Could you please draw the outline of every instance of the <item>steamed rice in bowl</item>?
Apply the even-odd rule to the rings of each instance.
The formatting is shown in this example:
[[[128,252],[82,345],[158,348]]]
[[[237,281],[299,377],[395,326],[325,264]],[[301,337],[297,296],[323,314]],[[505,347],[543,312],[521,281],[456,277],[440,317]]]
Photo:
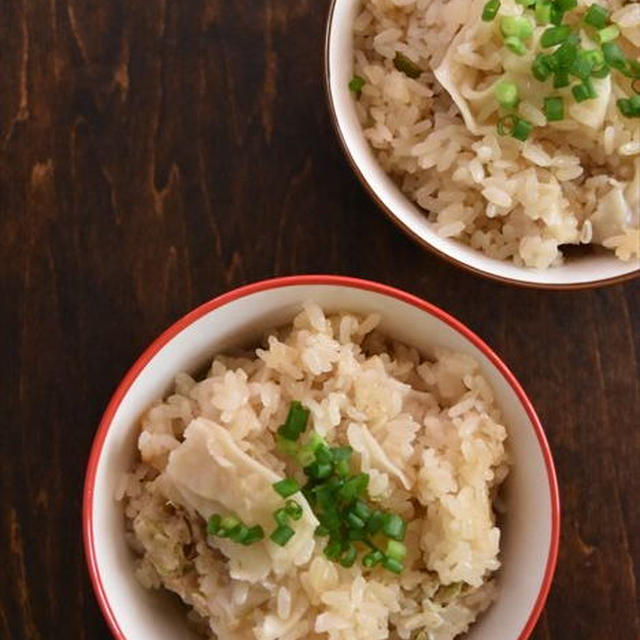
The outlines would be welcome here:
[[[383,169],[396,181],[404,193],[422,209],[440,236],[458,239],[490,257],[513,261],[516,265],[543,269],[561,264],[565,245],[579,245],[613,253],[622,261],[639,261],[640,253],[640,117],[624,117],[617,102],[634,97],[633,80],[614,70],[605,78],[592,80],[598,97],[577,103],[572,93],[575,77],[566,88],[553,89],[551,77],[542,83],[533,77],[531,69],[538,53],[552,53],[554,48],[542,48],[539,41],[549,24],[535,25],[534,11],[513,0],[503,0],[494,21],[485,22],[480,18],[487,0],[363,0],[354,23],[354,100],[363,131]],[[610,24],[620,32],[615,42],[630,60],[640,61],[640,3],[598,2],[608,10]],[[503,17],[525,18],[532,26],[532,36],[525,41],[525,51],[519,56],[505,47],[499,24]],[[580,36],[584,50],[598,49],[593,29],[581,23],[592,0],[581,0],[565,19]],[[528,122],[532,128],[525,141],[498,132],[498,121],[512,115]],[[494,92],[502,81],[517,85],[519,103],[512,109],[500,107]],[[544,109],[544,97],[562,98],[565,113],[560,121],[548,121]]]
[[[173,591],[188,605],[191,622],[206,637],[226,639],[293,640],[300,638],[448,640],[462,634],[496,597],[495,571],[499,568],[500,532],[494,511],[498,489],[508,473],[507,433],[490,387],[471,356],[442,350],[423,355],[376,332],[378,317],[341,313],[328,316],[317,306],[309,303],[290,325],[270,334],[260,349],[232,356],[216,355],[205,377],[198,381],[186,374],[176,376],[174,393],[145,412],[138,441],[139,461],[123,479],[118,497],[124,501],[128,540],[137,555],[137,577],[146,587]],[[407,524],[404,568],[398,575],[379,566],[367,570],[362,563],[363,548],[353,566],[345,567],[324,555],[327,538],[316,535],[317,515],[300,491],[293,496],[301,508],[301,519],[290,523],[296,534],[282,547],[270,541],[274,509],[283,501],[271,485],[285,476],[305,480],[300,465],[277,445],[279,429],[295,401],[308,408],[310,414],[304,439],[319,437],[332,447],[352,447],[352,473],[368,473],[367,501],[372,508],[401,516]],[[262,525],[267,536],[248,547],[206,532],[212,514],[236,516],[250,525]]]

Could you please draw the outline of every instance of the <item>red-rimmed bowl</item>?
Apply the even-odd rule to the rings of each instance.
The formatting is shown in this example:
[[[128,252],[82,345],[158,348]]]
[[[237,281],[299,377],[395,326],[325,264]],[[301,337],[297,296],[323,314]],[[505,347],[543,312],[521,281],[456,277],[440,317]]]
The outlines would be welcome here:
[[[325,46],[325,82],[331,118],[349,163],[362,184],[377,204],[397,226],[427,249],[459,267],[483,276],[506,283],[527,287],[566,290],[588,288],[620,283],[640,275],[640,260],[620,261],[612,252],[594,248],[579,255],[568,255],[562,265],[541,270],[518,266],[512,262],[489,257],[456,239],[440,237],[428,220],[426,212],[408,198],[378,162],[365,136],[356,111],[354,97],[347,86],[353,75],[353,23],[362,4],[361,0],[332,0],[327,23]]]
[[[266,330],[289,322],[305,300],[313,300],[329,311],[350,310],[359,313],[381,312],[383,330],[389,335],[425,351],[439,345],[475,356],[492,386],[509,432],[509,444],[513,465],[505,490],[507,512],[503,524],[499,598],[466,636],[467,640],[525,640],[530,634],[543,607],[555,568],[559,539],[560,513],[557,483],[551,454],[541,425],[533,407],[515,377],[493,351],[465,326],[438,308],[408,293],[377,283],[340,276],[299,276],[264,281],[231,291],[197,308],[169,328],[144,352],[119,385],[104,414],[91,450],[84,490],[83,523],[86,558],[95,593],[110,628],[117,640],[173,640],[195,638],[187,628],[184,610],[163,593],[147,591],[135,581],[133,556],[125,542],[123,513],[114,495],[120,479],[135,459],[139,416],[155,401],[168,391],[177,371],[195,371],[218,353],[231,347],[251,344]]]

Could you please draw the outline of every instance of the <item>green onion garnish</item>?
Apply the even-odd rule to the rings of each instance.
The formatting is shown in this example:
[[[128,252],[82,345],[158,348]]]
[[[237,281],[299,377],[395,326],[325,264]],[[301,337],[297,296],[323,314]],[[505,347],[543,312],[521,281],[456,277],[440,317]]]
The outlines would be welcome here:
[[[504,45],[511,51],[515,54],[521,56],[525,55],[527,51],[527,48],[523,41],[517,36],[509,36],[504,39]]]
[[[372,568],[379,564],[383,561],[385,557],[383,553],[380,550],[376,549],[366,554],[362,559],[362,563],[364,567],[368,568]]]
[[[554,74],[553,83],[553,88],[557,89],[562,88],[569,86],[570,82],[569,73],[565,70],[558,69]]]
[[[609,66],[619,70],[626,69],[626,58],[620,46],[612,42],[607,42],[602,45],[602,51],[605,61]]]
[[[406,523],[398,514],[389,513],[384,515],[383,524],[383,531],[386,536],[397,541],[403,541],[406,533]]]
[[[315,535],[319,537],[325,537],[329,535],[330,533],[329,529],[323,525],[318,525],[315,530]]]
[[[353,476],[346,480],[344,484],[337,492],[337,498],[343,502],[350,503],[365,492],[367,488],[369,480],[369,475],[365,473],[360,473],[360,474]]]
[[[571,65],[569,71],[571,75],[582,80],[588,79],[593,74],[593,64],[587,56],[583,55],[578,55]]]
[[[571,28],[567,25],[561,25],[559,26],[550,27],[543,32],[540,42],[541,46],[547,48],[560,44],[567,40],[571,33]]]
[[[379,532],[382,528],[384,524],[384,512],[378,510],[374,510],[367,522],[366,529],[370,534],[375,534]]]
[[[609,14],[608,10],[600,5],[594,4],[589,7],[589,8],[585,15],[584,20],[585,23],[597,29],[602,29],[607,26],[609,19]]]
[[[532,73],[536,79],[542,82],[546,81],[551,74],[552,70],[547,63],[543,54],[538,54],[532,65],[531,69]]]
[[[549,23],[551,19],[551,4],[546,0],[537,0],[535,7],[535,17],[537,25],[545,25]]]
[[[547,121],[551,122],[556,121],[560,121],[564,119],[564,101],[562,97],[548,97],[544,99],[544,106],[543,108]]]
[[[576,102],[580,103],[597,97],[597,93],[590,79],[586,79],[581,83],[572,87],[572,93]]]
[[[561,25],[564,19],[565,12],[560,9],[556,4],[552,4],[551,9],[551,15],[550,19],[551,23],[558,26]]]
[[[421,75],[422,69],[409,58],[400,52],[397,51],[393,62],[396,69],[402,72],[409,77],[415,79]]]
[[[505,38],[514,37],[524,40],[532,36],[533,31],[533,27],[531,23],[527,18],[510,16],[503,16],[500,21],[500,31]]]
[[[285,546],[287,543],[296,532],[289,526],[285,524],[281,524],[276,528],[270,536],[270,538],[272,541],[280,546]]]
[[[292,520],[296,521],[300,520],[303,514],[303,508],[299,503],[294,500],[287,500],[284,507],[285,512]]]
[[[599,43],[602,44],[610,42],[616,39],[620,36],[620,31],[617,25],[611,25],[599,30],[596,35],[596,38]]]
[[[574,37],[570,36],[552,55],[557,64],[557,68],[567,70],[574,64],[578,57],[578,46]]]
[[[238,527],[242,524],[239,519],[233,516],[227,516],[221,520],[219,529],[217,535],[220,537],[230,537],[231,532],[237,527]]]
[[[254,526],[249,528],[248,533],[245,537],[241,542],[242,544],[247,546],[256,542],[264,538],[264,532],[263,528],[259,525]]]
[[[621,99],[617,100],[617,105],[619,109],[623,116],[630,118],[640,118],[640,95],[636,95],[628,99]]]
[[[404,567],[402,563],[392,558],[386,557],[383,562],[383,566],[388,570],[392,572],[397,574],[401,573]]]
[[[300,490],[300,487],[297,481],[293,478],[288,477],[272,485],[274,489],[281,497],[286,498],[294,494]]]
[[[517,3],[525,7],[530,7],[536,4],[536,0],[516,0]]]
[[[217,535],[220,528],[220,524],[222,519],[219,514],[213,514],[207,522],[207,534],[213,536]]]
[[[371,517],[373,513],[372,509],[365,502],[361,500],[357,500],[352,508],[352,512],[366,523]]]
[[[528,139],[533,129],[533,124],[528,121],[524,119],[520,118],[516,124],[511,135],[512,137],[524,142]]]
[[[357,556],[357,550],[353,545],[349,545],[346,550],[340,557],[339,562],[343,567],[347,568],[351,567],[355,563]]]
[[[400,562],[401,562],[405,559],[407,551],[406,546],[402,543],[395,540],[388,540],[386,552],[387,557],[392,558]]]
[[[342,542],[336,539],[330,539],[323,552],[326,557],[330,559],[334,559],[338,558],[344,548]]]
[[[285,423],[278,428],[278,434],[282,437],[293,441],[297,440],[306,427],[310,411],[306,408],[298,401],[292,401]]]
[[[348,512],[346,515],[346,522],[348,526],[354,529],[363,529],[365,525],[365,522],[353,512]]]
[[[577,7],[577,0],[555,0],[555,4],[560,11],[566,12],[571,10]]]
[[[511,135],[516,124],[519,119],[517,115],[511,114],[498,119],[497,128],[498,133],[502,136],[507,135]]]
[[[273,513],[274,519],[278,525],[284,525],[288,524],[289,516],[284,507],[277,510]]]
[[[486,22],[490,22],[494,20],[496,16],[501,5],[500,0],[489,0],[484,6],[482,14],[482,20]]]
[[[348,85],[350,91],[354,93],[360,93],[366,82],[365,79],[358,75],[354,75],[350,81]]]
[[[502,81],[497,83],[494,89],[494,93],[499,104],[504,108],[511,109],[516,107],[520,100],[518,86],[514,82]]]

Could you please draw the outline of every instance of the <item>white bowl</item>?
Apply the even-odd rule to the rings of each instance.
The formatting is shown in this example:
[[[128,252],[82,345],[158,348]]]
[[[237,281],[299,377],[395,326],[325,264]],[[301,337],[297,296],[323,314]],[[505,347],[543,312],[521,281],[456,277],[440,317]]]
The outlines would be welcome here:
[[[353,73],[353,22],[362,0],[333,0],[327,23],[325,54],[325,78],[331,116],[349,162],[365,188],[387,215],[407,233],[428,249],[459,266],[485,276],[505,282],[531,287],[567,289],[593,287],[617,283],[640,274],[640,261],[622,262],[610,252],[598,251],[579,257],[568,257],[563,265],[541,271],[517,266],[511,262],[491,258],[454,239],[443,238],[438,235],[428,221],[425,212],[407,198],[380,165],[364,135],[356,113],[354,97],[347,87]]]
[[[337,276],[302,276],[265,281],[237,289],[199,307],[169,328],[144,352],[120,384],[106,410],[92,448],[85,481],[83,524],[86,556],[94,590],[107,622],[117,640],[177,640],[195,637],[186,627],[185,611],[164,593],[146,591],[134,578],[134,558],[125,541],[122,507],[113,499],[119,480],[135,459],[139,417],[156,400],[168,392],[177,371],[195,371],[216,354],[231,347],[250,344],[268,329],[289,322],[305,300],[312,300],[331,311],[346,309],[363,314],[381,312],[383,330],[393,337],[424,350],[440,345],[469,354],[478,360],[495,393],[509,432],[509,445],[514,464],[504,492],[507,508],[503,531],[499,598],[468,634],[465,640],[524,640],[530,634],[541,611],[549,589],[557,557],[560,515],[557,483],[550,450],[535,411],[514,376],[486,344],[455,319],[421,299],[381,284]]]

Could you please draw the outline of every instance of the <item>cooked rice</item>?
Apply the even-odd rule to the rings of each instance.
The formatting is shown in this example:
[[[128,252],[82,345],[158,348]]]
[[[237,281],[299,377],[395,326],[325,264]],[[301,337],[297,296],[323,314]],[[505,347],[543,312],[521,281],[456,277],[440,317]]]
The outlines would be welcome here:
[[[380,318],[341,313],[326,317],[319,306],[307,303],[289,326],[269,335],[262,348],[242,356],[216,356],[205,378],[198,382],[183,372],[176,377],[174,393],[148,410],[142,419],[138,445],[140,460],[124,478],[116,498],[124,500],[128,540],[137,555],[137,576],[145,587],[174,591],[191,609],[190,616],[205,636],[222,640],[294,640],[298,639],[359,640],[393,639],[450,640],[465,631],[496,596],[494,573],[499,567],[500,533],[491,503],[507,473],[506,432],[490,386],[473,358],[437,348],[426,358],[411,347],[394,342],[374,330]],[[310,425],[330,443],[350,444],[355,452],[354,466],[370,474],[369,497],[382,508],[398,513],[408,520],[406,568],[399,577],[380,568],[365,570],[359,562],[347,569],[323,557],[325,539],[307,535],[302,526],[284,549],[266,540],[248,547],[206,535],[206,519],[213,513],[228,514],[230,500],[236,515],[261,507],[260,501],[279,500],[269,483],[232,461],[247,455],[265,473],[279,478],[301,472],[274,448],[274,435],[295,398],[311,409]],[[219,483],[208,471],[213,459],[224,470]],[[267,533],[273,528],[269,509],[262,523]]]
[[[560,122],[547,124],[540,105],[552,89],[529,79],[533,52],[521,58],[501,49],[501,41],[496,35],[498,21],[489,24],[478,19],[486,0],[364,0],[354,23],[355,47],[354,72],[366,80],[356,106],[365,135],[383,168],[395,179],[403,191],[425,211],[440,236],[456,238],[490,256],[541,270],[562,263],[562,244],[595,244],[611,249],[620,260],[638,260],[640,253],[640,120],[621,117],[615,100],[631,93],[630,83],[617,74],[599,82],[601,98],[574,105],[568,91],[570,117]],[[497,106],[491,87],[506,72],[519,81],[523,98],[518,112],[538,127],[526,143],[496,133]],[[640,4],[609,0],[613,20],[622,31],[621,43],[629,55],[640,60]],[[414,80],[395,68],[393,61],[398,51],[420,66],[424,73]],[[500,15],[519,15],[525,10],[516,0],[502,0]],[[591,4],[593,0],[578,0],[580,12]],[[448,91],[434,75],[436,68]],[[537,27],[534,42],[544,28]]]

